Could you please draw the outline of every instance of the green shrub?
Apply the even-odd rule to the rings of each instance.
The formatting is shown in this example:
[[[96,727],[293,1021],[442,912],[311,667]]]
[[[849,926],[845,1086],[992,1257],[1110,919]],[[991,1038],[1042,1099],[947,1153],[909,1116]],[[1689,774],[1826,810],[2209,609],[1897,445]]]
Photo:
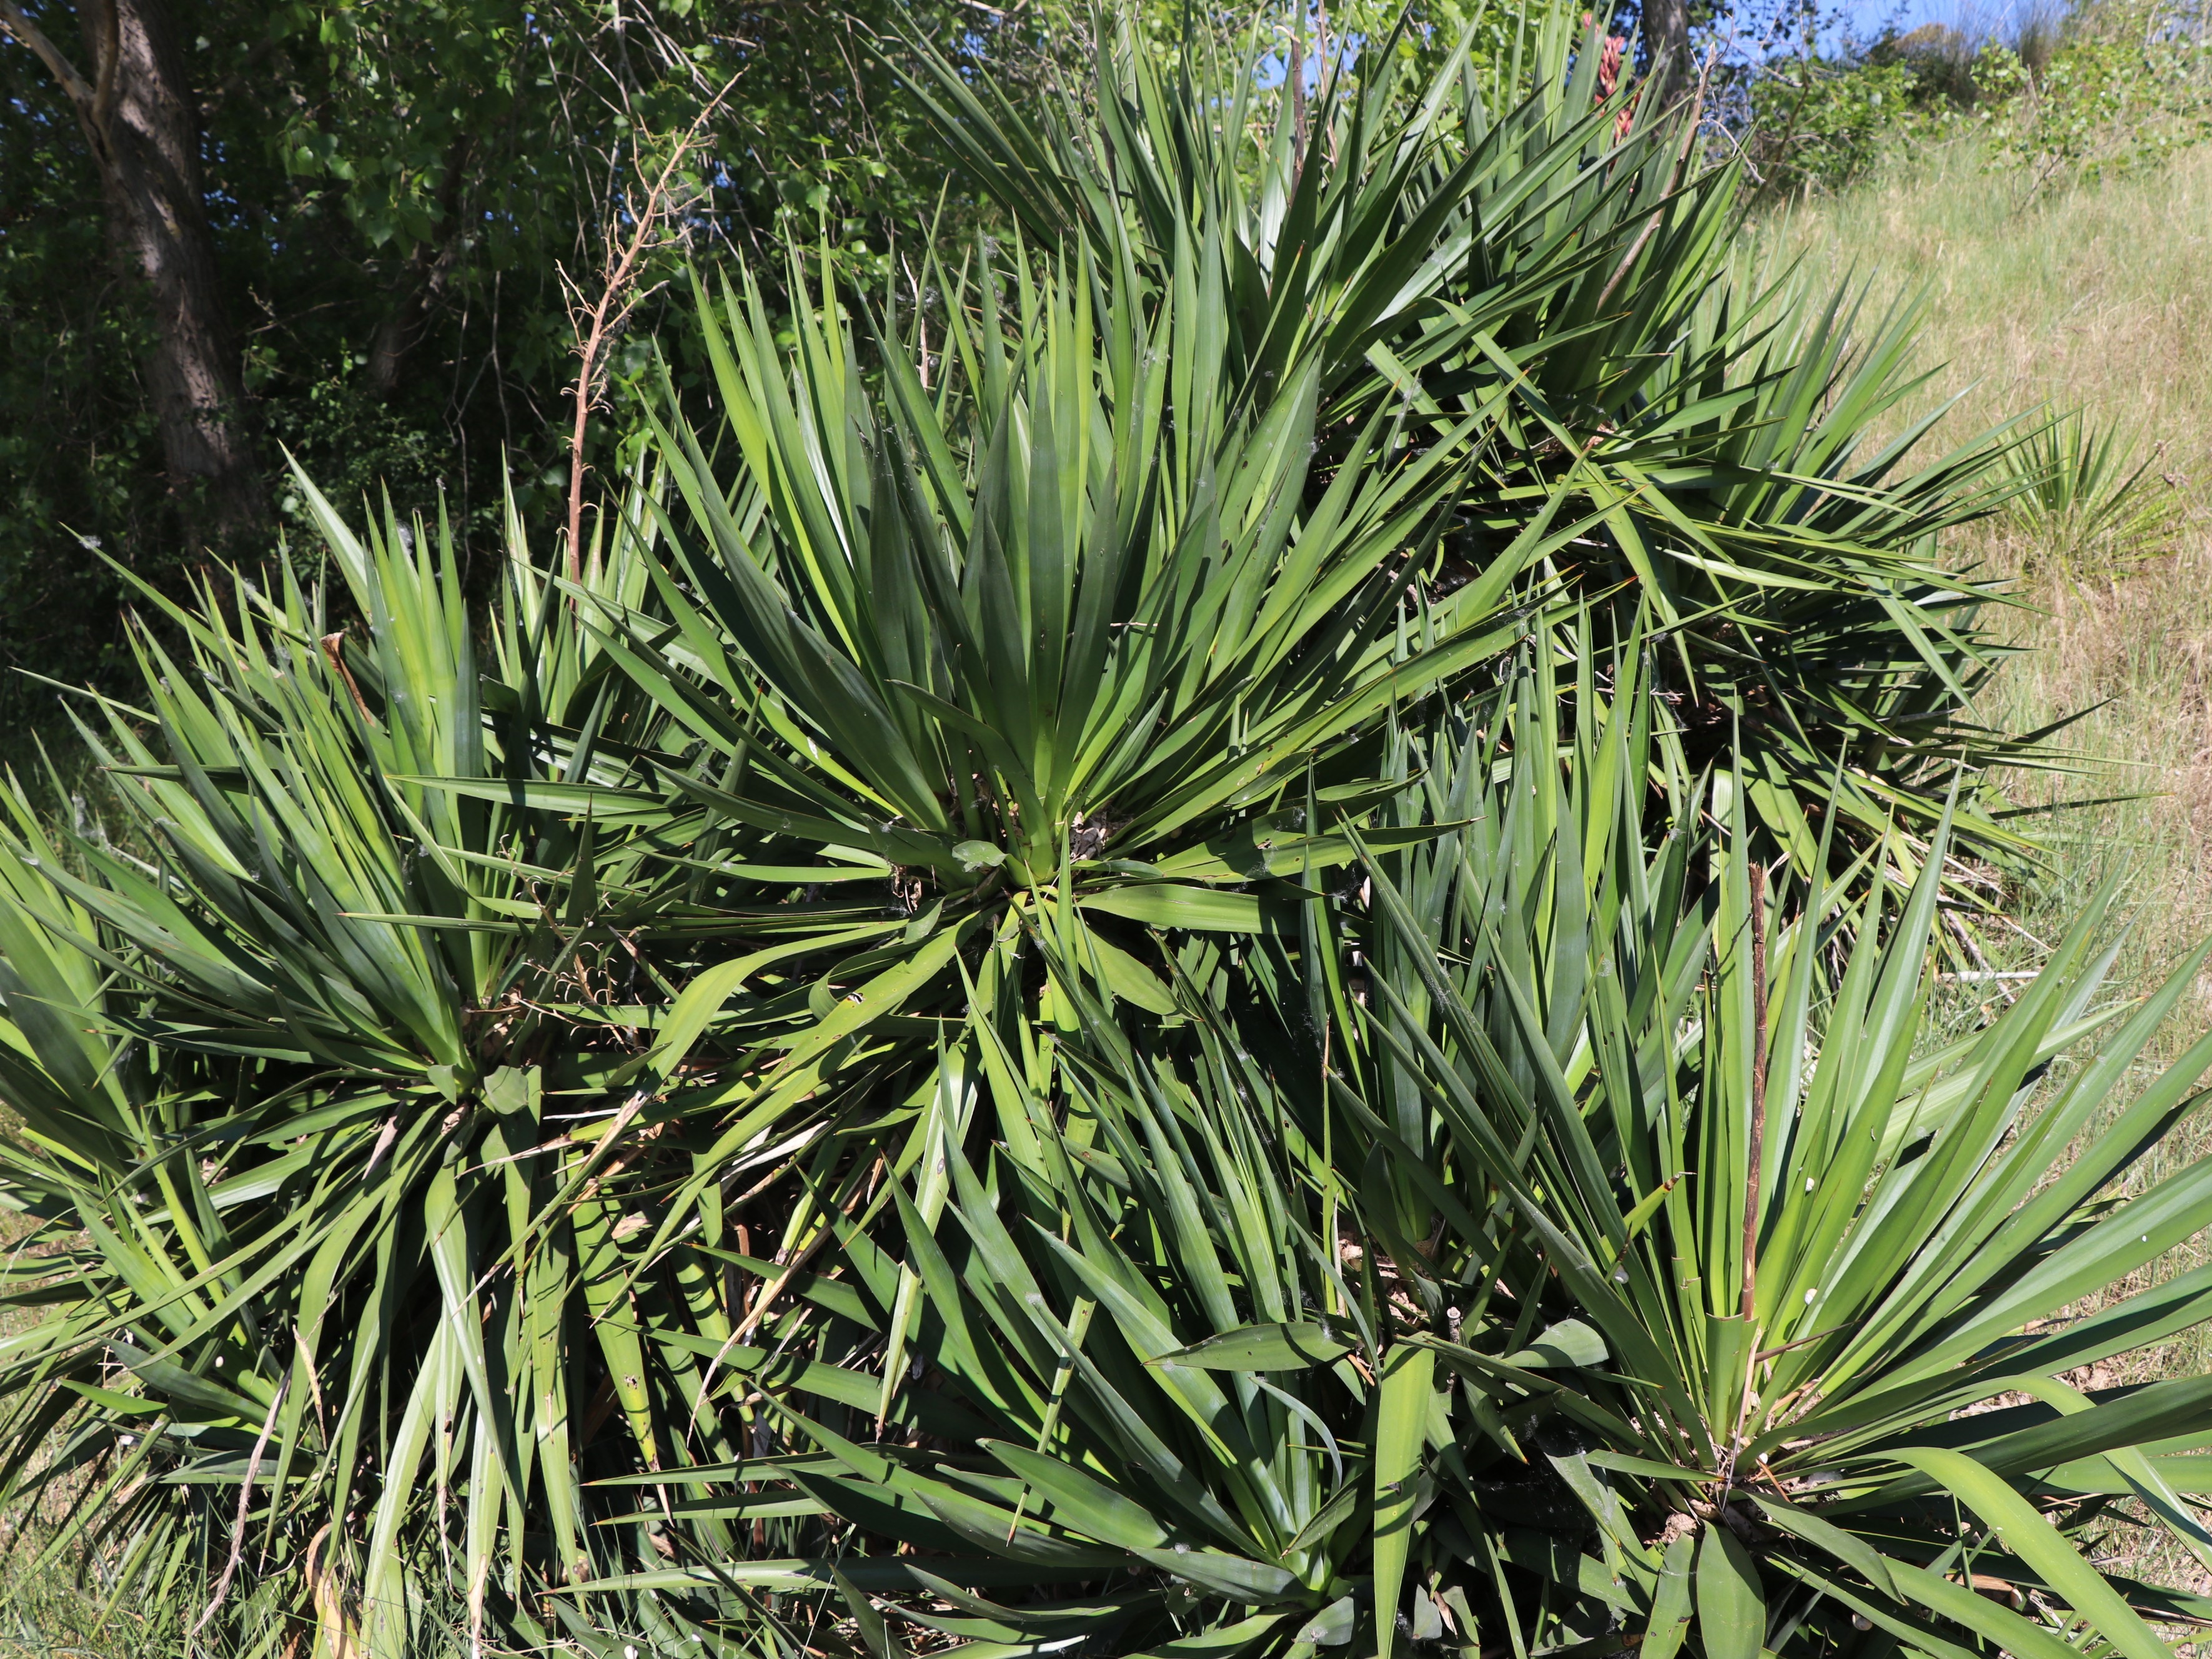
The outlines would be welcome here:
[[[1966,140],[1985,147],[1992,169],[2020,176],[2022,197],[2148,164],[2202,140],[2212,126],[2212,53],[2194,14],[2166,0],[2089,0],[2060,15],[2034,9],[2014,20],[2005,38],[1933,24],[1830,53],[1807,48],[1743,71],[1749,88],[1742,143],[1767,198],[1836,191],[1865,178],[1885,161],[1935,144]]]
[[[1903,133],[1917,133],[1922,124],[1914,103],[1919,81],[1912,64],[1871,59],[1837,65],[1810,58],[1775,68],[1757,83],[1752,103],[1753,128],[1748,149],[1763,191],[1783,197],[1838,191],[1869,175]]]
[[[2023,170],[2031,191],[2093,180],[2102,173],[2151,165],[2212,133],[2212,41],[2165,0],[2101,0],[2069,13],[2047,61],[2038,66],[2003,45],[1991,42],[1976,62],[1975,82],[1996,110],[1992,129],[1996,160]]]
[[[638,477],[566,581],[544,574],[511,512],[501,595],[479,626],[442,532],[353,532],[300,479],[332,560],[330,592],[283,564],[167,609],[176,647],[144,637],[138,701],[93,700],[83,737],[129,807],[125,832],[58,823],[20,786],[0,840],[0,1090],[25,1127],[0,1149],[0,1199],[33,1223],[5,1287],[42,1322],[0,1344],[0,1498],[67,1501],[54,1551],[178,1642],[396,1656],[451,1647],[858,1656],[944,1646],[1198,1656],[1607,1641],[1616,1613],[1680,1637],[1675,1572],[1616,1529],[1656,1480],[1731,1507],[1742,1370],[1771,1359],[1729,1260],[1747,1090],[1820,1102],[1906,1186],[1931,1167],[1986,1221],[2035,1163],[1980,1166],[2027,1075],[2090,1017],[2077,948],[1985,1042],[1918,1061],[1916,1006],[1954,847],[2018,848],[1966,803],[1958,761],[2001,751],[1959,712],[1992,655],[1955,626],[1978,597],[1939,563],[1940,534],[1992,502],[1989,444],[1919,465],[1866,434],[1908,392],[1909,315],[1860,329],[1849,297],[1742,283],[1733,169],[1701,169],[1683,119],[1594,99],[1594,37],[1555,15],[1528,40],[1531,89],[1443,70],[1423,88],[1334,88],[1307,136],[1114,55],[1094,126],[1030,124],[953,75],[931,83],[1025,240],[922,255],[920,311],[838,291],[792,253],[787,319],[747,281],[700,305],[714,418],[685,420],[670,388]],[[1803,1650],[1887,1573],[1850,1544],[1833,1568],[1761,1534],[1707,1551],[1704,1652]],[[1846,1167],[1825,1195],[1831,1232],[1914,1247],[1845,1311],[1879,1315],[1838,1373],[1905,1388],[1924,1357],[1880,1319],[1942,1301],[1958,1240],[1861,1215]],[[2021,1249],[2128,1273],[2150,1255],[2077,1244],[2099,1213],[2063,1182],[2017,1226]],[[1838,1587],[1753,1630],[1759,1583],[1802,1568]],[[2134,1629],[2074,1574],[2051,1591],[2124,1643]],[[1751,863],[1790,901],[1744,932]],[[1577,1462],[1588,1431],[1665,1472]],[[1794,1187],[1770,1183],[1753,1224],[1794,1224]],[[1986,1629],[1939,1606],[1932,1653]],[[1916,894],[1900,938],[1884,906],[1900,870]]]

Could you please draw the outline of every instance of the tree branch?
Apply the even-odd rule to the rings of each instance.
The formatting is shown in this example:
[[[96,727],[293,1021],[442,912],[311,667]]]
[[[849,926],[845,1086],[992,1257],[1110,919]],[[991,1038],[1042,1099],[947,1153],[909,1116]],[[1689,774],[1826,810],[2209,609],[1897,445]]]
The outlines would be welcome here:
[[[0,26],[37,56],[72,103],[80,121],[90,125],[94,120],[98,99],[94,89],[12,0],[0,0]]]
[[[104,132],[112,109],[118,85],[118,75],[120,56],[120,26],[118,0],[96,0],[101,9],[100,46],[94,68],[96,76],[90,122],[99,131]]]

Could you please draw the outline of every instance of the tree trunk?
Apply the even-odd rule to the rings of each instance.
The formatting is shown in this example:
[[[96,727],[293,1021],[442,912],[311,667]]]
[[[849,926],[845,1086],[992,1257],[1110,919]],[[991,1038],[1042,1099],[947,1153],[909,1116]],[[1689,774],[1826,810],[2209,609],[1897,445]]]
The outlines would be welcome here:
[[[1690,77],[1686,0],[1645,0],[1642,11],[1644,39],[1651,67],[1650,88],[1651,95],[1662,103],[1685,86]]]
[[[37,54],[69,97],[100,174],[117,257],[148,284],[158,342],[147,373],[168,476],[177,489],[206,489],[221,541],[234,544],[264,527],[267,497],[246,421],[238,350],[224,315],[201,177],[197,114],[176,45],[167,0],[80,0],[79,19],[92,76],[88,80],[10,0],[0,0],[0,23]]]
[[[367,368],[368,386],[375,396],[388,401],[400,392],[405,360],[421,339],[443,295],[453,270],[467,246],[468,228],[464,214],[466,173],[472,149],[471,137],[463,134],[448,149],[441,196],[441,240],[435,244],[416,244],[403,271],[396,301],[372,337]]]

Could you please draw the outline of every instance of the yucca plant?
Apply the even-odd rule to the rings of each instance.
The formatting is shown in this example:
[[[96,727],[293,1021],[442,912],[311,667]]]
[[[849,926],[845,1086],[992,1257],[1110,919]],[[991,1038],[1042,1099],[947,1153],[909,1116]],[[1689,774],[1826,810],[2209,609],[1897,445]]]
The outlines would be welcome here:
[[[1911,369],[1915,309],[1867,313],[1863,297],[1762,276],[1737,256],[1737,168],[1706,154],[1693,101],[1664,108],[1631,84],[1602,96],[1596,82],[1605,20],[1547,5],[1519,18],[1511,50],[1480,65],[1454,53],[1425,85],[1405,86],[1392,36],[1336,69],[1306,110],[1234,65],[1162,70],[1128,31],[1101,28],[1095,80],[1060,107],[1020,106],[924,48],[914,85],[976,182],[1037,240],[1081,238],[1103,269],[1156,293],[1188,246],[1219,246],[1230,379],[1254,411],[1291,392],[1293,363],[1316,363],[1322,445],[1340,447],[1385,409],[1432,445],[1466,450],[1471,477],[1446,545],[1455,572],[1485,571],[1536,507],[1561,495],[1598,523],[1516,583],[1576,589],[1616,638],[1646,609],[1670,642],[1650,678],[1694,770],[1741,748],[1754,792],[1756,853],[1804,868],[1829,811],[1845,817],[1831,846],[1845,862],[1877,840],[1905,872],[1917,867],[1958,763],[2018,760],[2033,745],[1981,727],[1970,704],[2000,652],[1976,630],[1975,612],[1995,592],[1944,566],[1938,538],[2001,494],[1999,434],[1926,455],[1934,415],[1873,441],[1923,380]],[[1970,790],[1954,808],[1954,839],[1972,858],[2015,865],[2031,848]]]
[[[1641,739],[1614,730],[1565,736],[1565,784],[1537,696],[1517,717],[1516,763],[1440,883],[1443,842],[1370,863],[1376,941],[1361,1064],[1338,1087],[1369,1128],[1425,1117],[1468,1194],[1400,1221],[1440,1230],[1426,1256],[1446,1304],[1477,1302],[1507,1336],[1474,1342],[1432,1326],[1439,1363],[1490,1391],[1505,1378],[1516,1395],[1472,1477],[1471,1554],[1444,1569],[1492,1588],[1466,1593],[1485,1648],[1607,1640],[1720,1656],[1850,1650],[2165,1653],[2151,1623],[2212,1616],[2212,1602],[2112,1571],[2113,1531],[2164,1533],[2201,1556],[2211,1542],[2194,1510],[2212,1440],[2212,1385],[2197,1376],[2113,1388],[2093,1370],[2212,1318],[2204,1269],[2136,1291],[2137,1275],[2200,1227],[2212,1162],[2189,1163],[2152,1185],[2130,1179],[2199,1102],[2212,1038],[2137,1085],[2144,1051],[2197,979],[2204,950],[2137,1007],[2099,1006],[2109,896],[2085,914],[2036,979],[1981,1030],[1945,1044],[1929,1040],[1939,884],[1932,863],[1906,895],[1877,884],[1853,904],[1826,884],[1784,906],[1745,854],[1740,779],[1688,800],[1674,836],[1647,850],[1621,798]],[[1573,1374],[1512,1375],[1526,1334],[1572,1316],[1592,1344]],[[1477,1262],[1472,1283],[1442,1270]]]
[[[702,1559],[576,1589],[582,1601],[649,1592],[712,1630],[773,1650],[828,1619],[879,1655],[957,1638],[1041,1652],[1079,1644],[1112,1653],[1283,1653],[1390,1640],[1373,1609],[1392,1604],[1429,1486],[1416,1490],[1439,1399],[1433,1353],[1401,1344],[1390,1285],[1340,1258],[1334,1230],[1355,1224],[1357,1197],[1201,996],[1186,996],[1188,1042],[1157,1055],[1131,1042],[1060,946],[1081,944],[1046,920],[1032,939],[1070,1012],[1062,1064],[1047,1077],[1024,1067],[987,1006],[929,1110],[924,1155],[906,1174],[889,1176],[898,1224],[885,1233],[851,1229],[815,1262],[814,1308],[781,1322],[775,1346],[791,1356],[754,1457],[684,1474],[685,1512],[766,1521],[794,1553],[786,1559]],[[901,1266],[915,1269],[924,1294],[907,1297]]]
[[[2129,446],[2118,426],[2097,427],[2082,410],[2052,415],[2008,456],[2008,468],[2014,489],[2005,503],[2007,518],[2031,542],[2031,559],[2049,562],[2063,577],[2071,578],[2099,569],[2110,570],[2156,553],[2175,527],[2180,507],[2169,486],[2151,475],[2151,458],[2129,469]]]
[[[1744,942],[1713,937],[1754,858],[1802,872],[1768,914],[1780,1056],[1818,1037],[1888,1181],[1958,1121],[1994,1134],[2021,1079],[2089,1017],[2069,957],[2002,1040],[1914,1060],[1909,1003],[1946,851],[1930,775],[1972,750],[1945,700],[1982,659],[1936,618],[1962,597],[1923,545],[1972,505],[1973,456],[1893,484],[1852,445],[1898,386],[1894,331],[1862,361],[1838,315],[1770,330],[1759,301],[1710,281],[1730,187],[1650,111],[1619,142],[1553,24],[1520,113],[1492,122],[1450,84],[1381,140],[1383,100],[1324,110],[1352,163],[1310,144],[1271,242],[1239,230],[1234,147],[1131,206],[927,269],[938,297],[912,310],[811,288],[795,255],[780,318],[748,279],[700,299],[711,385],[688,416],[671,388],[641,477],[575,580],[541,574],[520,529],[486,629],[470,617],[442,535],[357,537],[309,491],[337,576],[329,593],[289,567],[173,606],[143,644],[143,705],[96,704],[84,734],[123,803],[118,834],[52,829],[26,788],[0,841],[0,1091],[26,1125],[0,1161],[0,1196],[38,1223],[11,1288],[52,1316],[0,1349],[0,1498],[74,1502],[56,1554],[89,1542],[114,1592],[207,1640],[399,1655],[440,1643],[762,1654],[943,1645],[1196,1654],[1604,1639],[1608,1595],[1522,1520],[1655,1513],[1651,1469],[1579,1462],[1540,1492],[1522,1468],[1573,1423],[1732,1514],[1733,1475],[1698,1462],[1754,1408],[1679,1388],[1766,1349],[1680,1310],[1740,1293],[1717,1256],[1639,1347],[1566,1250],[1638,1237],[1705,1249],[1744,1074]],[[1841,1413],[1911,1380],[1893,1351],[1829,1350]],[[1889,941],[1886,872],[1927,856],[1906,938]],[[1692,1113],[1714,1176],[1650,1172]],[[1775,1395],[1753,1440],[1829,1396]],[[1822,765],[1842,806],[1802,809]],[[2069,1208],[2033,1245],[2071,1249]],[[1903,1502],[1848,1474],[1850,1501]]]
[[[360,542],[302,480],[341,584],[334,597],[279,564],[267,588],[243,581],[164,609],[179,649],[139,634],[145,705],[99,700],[83,737],[114,786],[116,831],[52,829],[19,785],[0,842],[1,1092],[23,1127],[0,1155],[7,1204],[35,1221],[9,1273],[12,1299],[49,1314],[0,1354],[0,1479],[11,1504],[49,1493],[67,1510],[50,1557],[90,1551],[112,1595],[172,1638],[186,1628],[273,1652],[307,1632],[337,1650],[408,1651],[437,1616],[477,1626],[541,1583],[596,1568],[580,1482],[597,1456],[620,1468],[687,1455],[657,1426],[634,1318],[726,1335],[708,1269],[691,1262],[635,1287],[619,1265],[632,1224],[605,1180],[624,1164],[682,1155],[680,1135],[651,1151],[657,1115],[723,994],[684,1002],[666,988],[738,949],[750,965],[899,930],[877,915],[751,907],[726,880],[701,884],[614,814],[540,810],[521,791],[619,781],[665,726],[577,622],[573,601],[523,563],[512,569],[483,661],[449,544],[392,523]],[[580,592],[609,602],[646,603],[644,496],[635,497]],[[812,1016],[799,1006],[753,1012],[742,1049]]]
[[[1162,962],[1132,958],[1133,924],[1233,932],[1256,929],[1269,877],[1346,862],[1351,844],[1323,823],[1294,823],[1310,773],[1335,817],[1360,816],[1373,790],[1386,710],[1449,684],[1505,647],[1520,624],[1504,600],[1514,574],[1589,526],[1545,505],[1480,579],[1440,592],[1436,548],[1464,477],[1448,449],[1413,447],[1401,424],[1379,416],[1316,484],[1314,369],[1261,414],[1241,410],[1224,373],[1218,248],[1197,249],[1154,309],[1136,306],[1086,259],[1041,272],[1023,261],[978,267],[940,342],[933,388],[907,343],[878,332],[874,384],[831,295],[801,315],[787,349],[757,290],[702,307],[733,470],[678,416],[658,432],[672,500],[663,517],[672,568],[655,580],[656,615],[595,605],[611,649],[691,740],[681,768],[653,762],[673,836],[724,821],[776,839],[797,858],[866,858],[915,917],[909,944],[954,937],[1009,962],[1023,918],[1053,895],[1116,995],[1165,1011]],[[651,812],[643,791],[607,794],[611,811]],[[961,1011],[965,994],[945,977],[939,1000]]]

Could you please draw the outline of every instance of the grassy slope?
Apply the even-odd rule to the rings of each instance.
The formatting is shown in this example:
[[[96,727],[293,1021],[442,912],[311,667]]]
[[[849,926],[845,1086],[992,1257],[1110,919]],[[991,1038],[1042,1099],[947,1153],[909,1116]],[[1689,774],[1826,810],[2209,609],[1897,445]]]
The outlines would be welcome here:
[[[1960,542],[1963,556],[2021,580],[2019,592],[2036,608],[2000,623],[2033,650],[2002,676],[1988,718],[2021,728],[2102,702],[2066,739],[2096,761],[2082,780],[2014,778],[2011,790],[2024,805],[2125,790],[2147,793],[2136,802],[2067,814],[2045,829],[2062,854],[2051,888],[2027,900],[2048,920],[2120,862],[2134,871],[2140,915],[2133,969],[2152,972],[2212,931],[2212,701],[2208,701],[2208,652],[2212,652],[2212,149],[2189,153],[2166,172],[2105,184],[2031,206],[2020,204],[2009,175],[1982,173],[1972,152],[1955,149],[1835,201],[1796,210],[1761,228],[1777,252],[1803,255],[1813,271],[1872,278],[1876,292],[1923,291],[1928,362],[1939,365],[1929,398],[1964,394],[1946,427],[1961,438],[2045,400],[2120,425],[2158,472],[2176,479],[2186,510],[2168,555],[2124,573],[2083,572],[2070,584],[2027,568],[2029,549],[1997,526],[1978,526]],[[2212,1014],[2212,984],[2197,1012]]]
[[[2168,169],[2024,202],[2014,175],[1988,173],[1964,145],[1912,159],[1874,184],[1774,216],[1758,230],[1766,256],[1802,257],[1818,279],[1870,279],[1877,299],[1917,291],[1924,301],[1926,363],[1940,366],[1924,401],[1959,398],[1949,428],[1955,441],[2044,403],[2120,427],[2180,510],[2165,554],[2124,571],[2077,571],[2070,580],[2039,568],[2034,547],[2003,524],[1978,525],[1959,542],[1960,558],[2010,577],[2028,608],[1999,621],[2002,630],[2030,650],[2002,672],[1984,715],[1992,725],[2022,731],[2087,709],[2063,741],[2083,757],[2080,776],[2014,775],[2007,790],[2022,806],[2126,793],[2136,799],[2067,811],[2042,825],[2055,855],[2048,878],[2018,898],[1998,969],[2027,969],[2089,891],[2110,874],[2124,876],[2135,916],[2117,975],[2130,989],[2149,989],[2212,930],[2212,148],[2184,153]],[[2202,1331],[2076,1381],[2091,1386],[2212,1370],[2212,1334]],[[2121,1570],[2212,1594],[2212,1576],[2175,1545],[2142,1548],[2124,1528],[2106,1543]],[[2212,1152],[2212,1112],[2198,1111],[2133,1177],[2148,1182]],[[2167,1064],[2212,1023],[2212,974],[2203,975],[2150,1060]],[[2212,1258],[2212,1237],[2201,1237],[2143,1277],[2164,1279]]]
[[[2166,171],[2103,183],[2032,204],[2021,200],[2012,175],[1991,175],[1963,148],[1929,155],[1841,198],[1794,209],[1760,227],[1771,253],[1802,256],[1814,273],[1873,278],[1876,294],[1924,291],[1928,362],[1942,363],[1929,396],[1961,396],[1953,424],[1959,439],[2044,402],[2119,425],[2178,497],[2180,517],[2162,555],[2125,571],[2081,571],[2069,581],[2036,568],[2033,549],[2002,525],[1978,526],[1960,542],[1961,556],[2013,577],[2031,606],[1999,624],[2031,651],[2008,666],[1984,714],[1992,724],[2027,730],[2075,710],[2093,709],[2064,738],[2085,760],[2080,777],[2014,776],[2008,789],[2022,805],[2130,793],[2137,799],[2069,811],[2043,825],[2056,855],[2050,879],[2021,897],[2002,968],[2031,967],[2039,953],[2028,935],[2048,939],[2098,881],[2116,872],[2126,875],[2136,918],[2118,974],[2130,988],[2147,989],[2212,929],[2212,149],[2185,153]],[[2128,1374],[2200,1372],[2212,1366],[2212,1345],[2203,1334],[2135,1358]],[[2171,1060],[2212,1022],[2212,975],[2203,976],[2154,1057]],[[2199,1113],[2144,1171],[2151,1178],[2212,1152],[2212,1114]],[[2161,1278],[2212,1255],[2203,1239],[2160,1268]],[[2203,1577],[2192,1563],[2171,1565],[2182,1583]]]

